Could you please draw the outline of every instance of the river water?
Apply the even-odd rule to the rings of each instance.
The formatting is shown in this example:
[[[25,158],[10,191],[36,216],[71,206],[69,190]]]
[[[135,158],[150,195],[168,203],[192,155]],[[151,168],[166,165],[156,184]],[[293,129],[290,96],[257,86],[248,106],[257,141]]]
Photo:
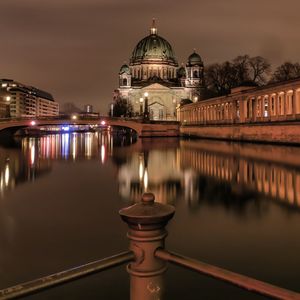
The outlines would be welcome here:
[[[300,148],[283,146],[231,143],[205,140],[155,139],[135,140],[129,137],[113,136],[108,132],[72,133],[20,138],[3,143],[0,147],[0,289],[127,250],[126,226],[118,215],[118,210],[139,201],[143,192],[147,190],[154,193],[158,202],[174,205],[176,209],[175,217],[168,226],[167,249],[295,291],[300,292]],[[129,299],[129,281],[125,266],[116,268],[27,298],[29,299]],[[165,299],[265,299],[187,270],[171,266],[165,276]]]

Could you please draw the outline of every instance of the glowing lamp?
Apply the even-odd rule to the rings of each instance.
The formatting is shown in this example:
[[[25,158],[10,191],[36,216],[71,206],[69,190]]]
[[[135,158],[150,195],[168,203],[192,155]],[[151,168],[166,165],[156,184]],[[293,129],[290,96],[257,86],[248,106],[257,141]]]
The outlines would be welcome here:
[[[72,115],[72,119],[75,120],[77,119],[77,116],[76,115]]]
[[[36,121],[32,120],[30,123],[31,126],[35,126],[36,125]]]
[[[148,91],[147,93],[146,91],[144,94],[145,97],[148,97],[149,95]]]
[[[101,126],[102,124],[103,126],[107,124],[106,123],[103,119],[101,122]]]

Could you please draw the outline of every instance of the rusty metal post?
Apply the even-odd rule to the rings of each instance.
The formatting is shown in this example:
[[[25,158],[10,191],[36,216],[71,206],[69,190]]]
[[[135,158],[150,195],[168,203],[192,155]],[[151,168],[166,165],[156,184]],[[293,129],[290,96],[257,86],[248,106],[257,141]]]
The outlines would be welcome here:
[[[162,299],[163,291],[163,287],[162,274],[167,270],[166,262],[156,257],[154,252],[158,249],[164,248],[164,242],[167,235],[165,228],[169,220],[173,217],[175,210],[173,206],[169,205],[164,205],[154,202],[154,195],[151,193],[145,193],[142,197],[142,202],[121,210],[119,213],[121,217],[129,226],[129,230],[127,235],[130,241],[130,250],[134,252],[135,256],[135,261],[127,266],[127,270],[130,275],[130,300],[155,300]]]

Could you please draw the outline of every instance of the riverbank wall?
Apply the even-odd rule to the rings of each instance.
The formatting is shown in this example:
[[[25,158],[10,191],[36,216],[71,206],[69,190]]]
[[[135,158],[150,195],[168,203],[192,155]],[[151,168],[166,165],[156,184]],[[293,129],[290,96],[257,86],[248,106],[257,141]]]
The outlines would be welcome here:
[[[216,139],[253,142],[274,143],[291,144],[300,145],[300,121],[292,122],[265,123],[245,124],[236,124],[202,125],[184,125],[180,127],[180,132],[181,136]]]

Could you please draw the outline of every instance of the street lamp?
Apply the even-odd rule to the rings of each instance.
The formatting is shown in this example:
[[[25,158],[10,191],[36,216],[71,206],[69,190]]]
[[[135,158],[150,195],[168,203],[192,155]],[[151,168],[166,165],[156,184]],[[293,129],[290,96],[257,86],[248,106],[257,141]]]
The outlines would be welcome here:
[[[114,115],[114,103],[112,103],[111,106],[111,117],[115,116]]]
[[[142,116],[143,112],[143,103],[144,99],[142,97],[139,99],[140,105],[140,116]]]
[[[7,95],[8,96],[3,96],[3,98],[4,104],[3,102],[5,109],[5,116],[3,117],[9,118],[11,116],[10,113],[10,108],[11,96]]]
[[[149,116],[148,99],[149,93],[147,92],[145,92],[144,95],[145,99],[144,112],[144,120],[148,120],[150,119]]]

